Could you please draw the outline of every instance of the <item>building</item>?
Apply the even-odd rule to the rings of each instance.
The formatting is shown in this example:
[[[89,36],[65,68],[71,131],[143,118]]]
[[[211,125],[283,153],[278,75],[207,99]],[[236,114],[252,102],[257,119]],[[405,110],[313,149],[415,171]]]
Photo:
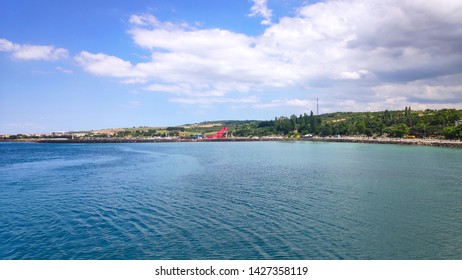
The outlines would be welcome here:
[[[67,134],[67,132],[61,131],[55,131],[51,133],[51,136],[54,137],[58,137],[63,136]]]

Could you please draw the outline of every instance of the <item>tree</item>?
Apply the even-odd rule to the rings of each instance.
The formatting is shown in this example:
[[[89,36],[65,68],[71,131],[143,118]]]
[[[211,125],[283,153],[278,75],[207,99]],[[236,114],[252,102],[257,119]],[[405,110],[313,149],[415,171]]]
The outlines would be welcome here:
[[[395,137],[404,137],[404,136],[409,134],[409,129],[406,124],[401,124],[397,125],[394,125],[386,128],[384,131],[386,133],[390,136]]]
[[[443,133],[446,139],[461,139],[462,137],[462,125],[457,125],[459,126],[451,126],[444,128]]]
[[[285,135],[287,135],[289,131],[294,131],[293,130],[293,129],[291,130],[291,124],[290,120],[286,117],[284,117],[282,116],[275,121],[275,126],[277,133]]]
[[[427,125],[426,125],[423,123],[418,123],[410,128],[410,134],[419,137],[423,138],[426,137],[427,133]]]
[[[405,110],[405,115],[406,123],[410,128],[412,125],[412,118],[411,107],[406,107]]]
[[[336,125],[335,130],[337,134],[344,135],[348,135],[349,133],[348,128],[348,124],[347,126],[346,122],[341,122],[341,123]]]
[[[312,110],[310,113],[310,118],[309,116],[310,122],[310,124],[311,132],[315,133],[316,125],[316,121]]]
[[[458,134],[452,128],[444,129],[447,127],[453,127],[455,122],[461,119],[462,115],[462,110],[448,109],[438,110],[412,111],[410,107],[406,107],[404,110],[398,111],[369,112],[365,113],[341,112],[325,114],[317,116],[312,112],[298,116],[294,115],[287,117],[282,116],[271,121],[265,121],[257,122],[248,128],[249,131],[243,132],[242,128],[239,129],[240,134],[253,135],[271,135],[276,134],[285,135],[299,133],[303,135],[307,134],[320,135],[330,135],[334,134],[351,135],[364,134],[368,136],[388,134],[391,137],[402,137],[406,135],[414,135],[418,137],[437,137],[444,136],[449,139],[456,138]]]
[[[386,125],[390,125],[392,121],[392,118],[391,113],[387,110],[385,110],[383,116],[383,123]]]
[[[368,128],[367,128],[365,132],[366,136],[370,137],[373,136],[373,132],[372,129]]]
[[[358,121],[355,126],[356,132],[358,134],[364,134],[366,131],[366,124],[363,118],[362,120]]]
[[[291,127],[290,127],[292,131],[298,130],[297,118],[296,115],[291,115],[290,120]]]
[[[327,125],[323,125],[321,131],[321,135],[324,136],[329,136],[333,134],[333,132],[332,128],[330,124],[325,124]]]

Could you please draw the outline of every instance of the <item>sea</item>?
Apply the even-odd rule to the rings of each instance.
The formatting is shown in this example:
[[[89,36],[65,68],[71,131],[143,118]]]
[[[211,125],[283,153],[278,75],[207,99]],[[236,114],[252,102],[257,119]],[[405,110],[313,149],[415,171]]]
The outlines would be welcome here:
[[[285,142],[199,142],[177,143],[66,144],[18,143],[0,143],[0,260],[72,260],[199,260],[203,259],[226,260],[283,260],[287,259],[304,260],[381,260],[462,259],[462,149],[450,148],[347,143]]]

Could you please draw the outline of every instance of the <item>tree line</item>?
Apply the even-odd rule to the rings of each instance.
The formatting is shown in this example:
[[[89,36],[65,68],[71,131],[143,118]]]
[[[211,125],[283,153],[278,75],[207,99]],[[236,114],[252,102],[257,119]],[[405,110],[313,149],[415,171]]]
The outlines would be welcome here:
[[[406,107],[404,110],[392,111],[387,110],[379,112],[339,112],[320,115],[308,114],[277,117],[273,120],[265,121],[253,121],[239,125],[235,129],[232,135],[244,137],[255,136],[282,135],[292,137],[300,137],[308,134],[320,136],[329,136],[340,135],[351,136],[355,135],[401,137],[409,136],[418,138],[435,137],[451,139],[462,139],[462,127],[461,123],[462,115],[462,110],[450,109],[417,111],[413,111],[410,107]]]
[[[267,136],[280,136],[298,138],[308,135],[317,136],[356,136],[360,135],[372,137],[377,136],[428,138],[426,137],[453,139],[462,139],[462,110],[450,109],[415,111],[408,107],[403,110],[392,111],[388,110],[377,112],[340,112],[318,115],[314,115],[312,111],[308,114],[275,117],[273,120],[263,121],[252,120],[248,121],[227,121],[205,122],[203,126],[194,126],[188,125],[155,129],[146,127],[119,130],[111,137],[173,137],[192,137],[197,134],[213,134],[224,126],[229,127],[230,135],[238,137]],[[7,139],[20,139],[35,137],[26,135],[10,135]],[[110,137],[104,133],[100,135],[92,135],[92,137]]]

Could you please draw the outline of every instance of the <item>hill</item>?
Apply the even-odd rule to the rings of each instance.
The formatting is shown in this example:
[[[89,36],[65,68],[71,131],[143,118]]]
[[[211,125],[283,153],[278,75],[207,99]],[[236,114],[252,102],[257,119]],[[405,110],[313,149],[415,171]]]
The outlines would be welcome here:
[[[435,138],[458,139],[462,138],[462,110],[450,109],[415,111],[407,107],[403,110],[391,111],[387,110],[378,112],[339,112],[324,114],[317,116],[312,114],[294,115],[277,117],[273,120],[246,120],[242,121],[236,120],[211,121],[164,128],[155,130],[154,136],[177,136],[187,138],[196,135],[202,135],[213,134],[224,126],[228,127],[233,136],[238,137],[286,136],[297,138],[308,134],[322,136],[342,135],[347,136],[371,136],[410,137],[423,138],[430,137]],[[138,128],[130,132],[136,136],[146,136],[146,129]]]
[[[178,137],[186,139],[195,137],[197,135],[212,135],[225,126],[229,128],[228,136],[237,137],[249,137],[280,136],[298,138],[305,135],[320,136],[382,136],[389,137],[430,138],[462,139],[462,110],[450,109],[414,111],[407,107],[403,110],[391,111],[387,110],[378,112],[338,112],[319,115],[309,114],[276,117],[272,120],[230,120],[212,121],[168,127],[150,127],[146,126],[129,128],[104,129],[85,132],[70,132],[58,135],[51,134],[44,136],[49,138],[58,137],[65,137],[75,139],[98,138],[135,138],[140,139],[174,137]],[[40,136],[20,135],[11,135],[2,139],[24,139],[37,138]]]
[[[462,137],[462,110],[451,109],[416,111],[412,111],[410,107],[406,107],[405,110],[373,112],[340,112],[324,114],[318,116],[305,114],[297,116],[293,115],[289,117],[280,117],[270,121],[253,121],[238,126],[234,135],[239,136],[246,136],[285,135],[293,137],[309,134],[323,136],[343,135],[352,136],[358,135],[371,136],[379,136],[402,137],[407,136],[419,138],[432,137],[439,138],[456,139]]]

